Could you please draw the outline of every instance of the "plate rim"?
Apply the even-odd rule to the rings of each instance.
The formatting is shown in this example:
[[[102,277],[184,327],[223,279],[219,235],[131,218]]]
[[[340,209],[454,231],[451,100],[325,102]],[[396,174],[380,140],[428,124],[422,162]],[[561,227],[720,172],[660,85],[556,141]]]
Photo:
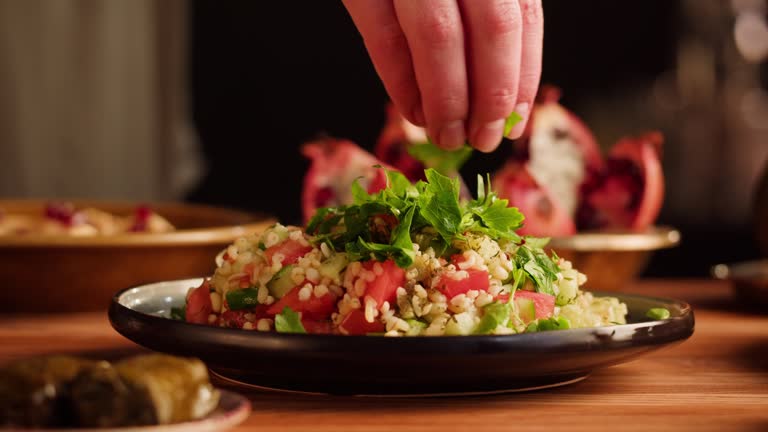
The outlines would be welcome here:
[[[403,389],[403,376],[389,366],[394,364],[427,367],[437,358],[441,359],[435,373],[427,373],[416,380],[420,382],[419,393],[447,393],[488,392],[544,382],[628,362],[638,356],[685,341],[695,332],[694,312],[688,303],[678,300],[612,292],[598,294],[616,296],[625,301],[638,300],[634,305],[630,304],[630,317],[641,321],[622,325],[505,335],[389,337],[313,334],[293,334],[251,331],[187,323],[152,314],[152,308],[141,312],[120,303],[120,297],[130,289],[150,288],[158,284],[175,283],[173,297],[182,293],[181,287],[199,285],[203,277],[147,284],[121,290],[113,297],[108,313],[109,322],[118,333],[138,344],[150,349],[174,354],[200,357],[211,369],[231,378],[273,388],[348,395],[414,393]],[[496,375],[485,368],[468,367],[447,386],[442,378],[444,369],[471,364],[477,367],[485,361],[539,362],[532,370],[503,366]],[[669,307],[673,316],[663,320],[644,319],[645,308]],[[166,305],[172,304],[165,298],[171,291],[156,293]],[[332,380],[321,376],[326,370],[335,370]],[[377,368],[375,379],[370,377],[371,367]],[[354,365],[367,364],[364,372]],[[563,354],[574,361],[563,362]],[[305,372],[295,375],[296,366]]]
[[[216,388],[221,394],[219,405],[205,417],[199,419],[170,424],[135,426],[128,426],[109,428],[28,428],[13,429],[21,432],[190,432],[204,432],[223,431],[234,427],[245,421],[250,415],[252,411],[252,402],[245,396],[237,392],[221,388]],[[227,402],[235,406],[231,409],[221,412],[222,405]]]
[[[693,308],[687,302],[675,299],[617,292],[588,291],[595,295],[637,299],[677,305],[680,310],[680,315],[661,320],[651,320],[634,323],[553,331],[503,335],[476,335],[454,336],[449,335],[404,337],[391,337],[372,335],[305,334],[249,331],[189,323],[137,311],[120,303],[120,297],[129,291],[167,283],[198,285],[205,279],[200,277],[162,281],[137,285],[122,289],[113,295],[108,311],[108,316],[110,323],[116,331],[128,339],[133,340],[118,329],[114,318],[120,314],[126,314],[134,318],[189,329],[195,329],[203,333],[230,335],[229,340],[238,340],[242,338],[283,339],[326,341],[349,340],[360,342],[373,340],[380,341],[424,341],[428,344],[433,341],[470,340],[474,341],[493,342],[508,340],[517,340],[549,338],[551,334],[559,335],[583,333],[609,333],[618,329],[627,331],[660,326],[667,324],[685,322],[689,322],[688,335],[674,340],[685,340],[693,334],[695,327],[695,320]],[[660,344],[667,343],[661,340]],[[402,344],[404,342],[392,342]]]

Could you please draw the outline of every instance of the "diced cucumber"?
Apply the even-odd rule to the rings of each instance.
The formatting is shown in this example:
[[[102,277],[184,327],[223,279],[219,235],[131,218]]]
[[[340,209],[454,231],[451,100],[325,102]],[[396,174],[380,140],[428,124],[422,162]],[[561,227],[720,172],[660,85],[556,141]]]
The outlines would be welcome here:
[[[475,327],[474,318],[466,312],[462,312],[453,316],[447,323],[445,329],[445,335],[468,335],[472,333]]]
[[[559,307],[567,304],[571,302],[576,298],[578,289],[578,283],[574,280],[566,280],[568,279],[558,282],[559,292],[556,298],[556,303]]]
[[[226,297],[227,304],[230,310],[237,310],[250,308],[259,304],[258,299],[258,290],[254,288],[247,288],[243,289],[237,290],[227,292]]]
[[[563,330],[571,328],[570,322],[567,318],[563,317],[552,317],[548,319],[539,320],[537,324],[537,331]]]
[[[410,328],[406,333],[407,336],[416,336],[421,334],[427,327],[426,323],[418,320],[412,319],[406,319],[405,321],[409,324]]]
[[[319,271],[322,277],[327,277],[335,281],[339,281],[341,271],[348,265],[348,259],[345,253],[335,253],[320,264]]]
[[[483,307],[483,311],[484,313],[477,327],[474,331],[475,334],[490,334],[500,325],[505,325],[509,320],[511,309],[510,305],[506,303],[494,302]]]
[[[281,298],[288,292],[296,286],[291,276],[291,271],[294,267],[294,265],[288,265],[283,267],[276,273],[273,276],[266,285],[271,295],[277,299]]]
[[[514,299],[514,301],[518,316],[523,323],[527,324],[531,322],[535,319],[536,311],[535,304],[532,299],[519,297]]]

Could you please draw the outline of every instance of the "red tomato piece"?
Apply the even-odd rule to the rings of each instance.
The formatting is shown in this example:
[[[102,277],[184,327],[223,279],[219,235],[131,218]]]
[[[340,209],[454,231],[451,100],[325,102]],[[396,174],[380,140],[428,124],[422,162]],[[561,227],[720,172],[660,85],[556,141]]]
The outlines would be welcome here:
[[[278,253],[282,254],[284,257],[281,264],[284,266],[296,263],[296,262],[313,248],[309,245],[306,245],[294,240],[289,239],[267,248],[264,252],[269,264],[271,264],[273,256]]]
[[[350,335],[365,335],[369,333],[380,333],[385,331],[385,327],[383,323],[375,318],[373,323],[368,322],[365,317],[365,313],[359,309],[353,309],[342,321],[339,328],[342,333]]]
[[[535,318],[538,319],[551,317],[554,313],[555,301],[555,297],[548,294],[524,290],[516,290],[514,296],[516,298],[526,298],[533,301],[535,308]]]
[[[449,300],[460,294],[465,294],[470,290],[478,290],[487,291],[489,287],[489,276],[488,271],[476,269],[464,270],[468,273],[468,277],[458,280],[448,276],[441,276],[437,289],[446,296]]]
[[[304,285],[302,284],[294,288],[267,309],[267,314],[273,316],[282,312],[285,307],[289,307],[295,312],[301,312],[303,318],[318,320],[328,319],[333,311],[336,309],[336,297],[333,293],[329,292],[320,297],[316,297],[314,293],[305,301],[299,300],[299,292]]]
[[[208,324],[208,317],[213,311],[210,295],[210,286],[207,280],[202,283],[202,285],[194,289],[187,298],[185,317],[185,321],[187,322],[199,324]]]
[[[382,275],[377,275],[374,280],[368,283],[364,296],[369,296],[376,301],[377,306],[381,306],[385,300],[393,304],[396,300],[396,292],[397,288],[403,286],[405,282],[405,270],[397,266],[397,264],[391,259],[383,262],[368,261],[363,264],[364,268],[369,271],[373,271],[377,264],[382,267]]]
[[[307,333],[312,334],[329,334],[333,333],[333,329],[331,321],[326,320],[315,320],[304,318],[303,317],[301,321],[303,326]]]
[[[259,305],[252,309],[232,310],[227,310],[222,313],[220,317],[220,323],[223,323],[225,327],[234,328],[241,328],[246,321],[245,315],[250,313],[255,316],[254,323],[260,319],[270,317],[267,313],[268,305]]]

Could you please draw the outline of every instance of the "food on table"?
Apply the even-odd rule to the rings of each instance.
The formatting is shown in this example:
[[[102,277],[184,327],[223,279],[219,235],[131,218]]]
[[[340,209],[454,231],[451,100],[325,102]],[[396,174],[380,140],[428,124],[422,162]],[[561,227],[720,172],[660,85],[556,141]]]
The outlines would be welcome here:
[[[37,215],[6,213],[0,209],[0,235],[60,235],[83,236],[110,235],[125,233],[139,233],[143,232],[156,233],[174,231],[174,227],[170,222],[147,206],[137,206],[131,215],[123,216],[115,215],[92,207],[77,209],[71,202],[52,202],[47,204],[42,213]]]
[[[495,173],[492,180],[500,196],[510,199],[510,204],[518,206],[528,219],[520,233],[543,236],[562,236],[585,230],[624,230],[643,231],[655,222],[663,202],[664,183],[660,160],[662,136],[659,132],[648,132],[636,137],[625,137],[615,144],[605,159],[601,156],[596,139],[582,121],[558,103],[560,92],[553,87],[543,87],[523,137],[515,142],[515,153],[500,170]]]
[[[82,370],[93,366],[95,362],[68,356],[50,356],[33,358],[16,361],[0,369],[0,426],[56,427],[72,425],[72,416],[67,395],[69,385]]]
[[[305,227],[275,225],[261,233],[238,239],[220,254],[214,274],[189,291],[184,309],[172,312],[187,322],[248,330],[390,336],[506,334],[625,323],[626,305],[611,297],[600,298],[579,289],[587,279],[567,261],[543,250],[546,240],[517,234],[524,216],[498,196],[480,178],[476,199],[459,200],[459,179],[445,176],[430,168],[425,171],[426,182],[413,183],[397,171],[376,168],[386,180],[384,189],[376,190],[355,180],[351,188],[352,204],[318,208]]]
[[[160,354],[146,354],[111,363],[104,361],[94,361],[71,356],[52,356],[18,360],[0,370],[0,426],[51,427],[114,427],[177,423],[202,418],[211,412],[218,404],[219,393],[210,383],[206,367],[200,360]]]

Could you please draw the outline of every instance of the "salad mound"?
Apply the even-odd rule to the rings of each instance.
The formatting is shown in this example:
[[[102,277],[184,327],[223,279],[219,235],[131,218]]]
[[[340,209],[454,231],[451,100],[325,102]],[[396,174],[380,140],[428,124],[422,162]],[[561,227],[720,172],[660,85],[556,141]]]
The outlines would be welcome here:
[[[353,204],[318,209],[305,227],[275,225],[261,233],[238,239],[218,256],[215,274],[188,292],[185,308],[171,312],[175,318],[194,323],[261,331],[399,336],[438,335],[507,334],[620,324],[626,323],[627,306],[612,297],[595,297],[579,288],[588,280],[571,263],[544,249],[548,239],[517,235],[525,217],[491,190],[490,183],[479,178],[476,199],[460,200],[460,180],[442,175],[433,169],[425,170],[425,180],[413,184],[402,174],[379,167],[386,179],[386,188],[370,194],[356,181],[352,183]]]

